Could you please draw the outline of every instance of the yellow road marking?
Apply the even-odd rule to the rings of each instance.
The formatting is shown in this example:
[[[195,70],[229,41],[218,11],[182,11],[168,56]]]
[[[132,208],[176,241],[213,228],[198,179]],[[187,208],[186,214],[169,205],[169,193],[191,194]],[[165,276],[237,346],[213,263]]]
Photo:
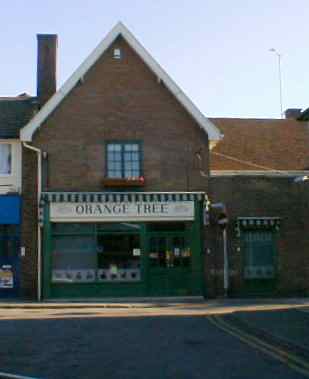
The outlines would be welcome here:
[[[229,324],[225,321],[216,316],[211,316],[207,318],[211,323],[220,329],[237,338],[248,345],[263,352],[268,355],[276,359],[285,364],[289,367],[302,374],[307,377],[309,377],[309,365],[302,359],[293,354],[289,353],[262,340],[243,331],[236,327]]]

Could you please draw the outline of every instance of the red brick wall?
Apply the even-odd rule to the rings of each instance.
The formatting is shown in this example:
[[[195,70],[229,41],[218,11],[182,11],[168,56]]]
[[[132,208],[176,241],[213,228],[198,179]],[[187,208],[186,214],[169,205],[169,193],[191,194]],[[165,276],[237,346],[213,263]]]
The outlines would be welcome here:
[[[21,258],[21,296],[27,298],[32,298],[36,297],[37,279],[37,209],[36,205],[37,201],[37,158],[35,153],[27,149],[23,148],[22,188],[23,198],[23,203],[22,212],[23,216],[22,229],[22,244],[26,249],[25,256]]]
[[[205,134],[169,92],[162,83],[158,83],[157,79],[127,44],[120,38],[103,56],[84,78],[84,82],[76,87],[35,135],[34,144],[43,148],[49,155],[49,188],[55,190],[77,190],[81,191],[102,190],[102,180],[105,171],[104,150],[105,140],[115,140],[135,139],[144,141],[144,169],[147,184],[145,190],[194,190],[205,189],[205,179],[201,177],[198,168],[199,163],[193,153],[202,148],[204,159],[204,166],[208,167],[208,142]],[[114,60],[112,54],[114,46],[122,48],[123,60]]]
[[[207,190],[207,179],[200,174],[201,169],[208,174],[208,140],[205,133],[165,87],[126,43],[123,39],[119,38],[86,75],[83,80],[62,103],[35,134],[33,144],[48,153],[48,191],[104,191],[102,183],[105,173],[105,141],[110,140],[142,140],[144,151],[144,170],[146,181],[145,191],[184,191]],[[23,243],[29,252],[28,258],[23,266],[24,285],[33,293],[35,276],[34,205],[34,183],[36,172],[34,162],[34,153],[26,152],[23,161],[24,210]],[[112,53],[114,47],[121,48],[123,59],[115,60]],[[202,163],[197,159],[195,154],[199,150],[202,156]]]

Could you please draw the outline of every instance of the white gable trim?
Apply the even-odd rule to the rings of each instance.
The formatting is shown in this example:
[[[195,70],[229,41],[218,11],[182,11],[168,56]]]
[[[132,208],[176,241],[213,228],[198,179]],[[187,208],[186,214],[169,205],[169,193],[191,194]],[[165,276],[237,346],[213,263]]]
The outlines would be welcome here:
[[[108,33],[108,34],[96,48],[63,85],[49,100],[33,118],[20,130],[20,137],[22,141],[30,142],[35,132],[47,118],[70,92],[76,85],[109,47],[120,34],[136,52],[145,63],[166,86],[208,135],[211,147],[223,137],[218,128],[210,121],[206,118],[168,75],[136,39],[130,31],[120,22]]]

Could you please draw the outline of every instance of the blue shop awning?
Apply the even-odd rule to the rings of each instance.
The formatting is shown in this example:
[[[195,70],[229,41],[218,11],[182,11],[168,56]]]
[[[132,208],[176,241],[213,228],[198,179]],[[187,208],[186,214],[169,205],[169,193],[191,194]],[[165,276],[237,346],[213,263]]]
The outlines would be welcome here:
[[[0,224],[16,224],[14,225],[20,224],[21,216],[21,197],[17,195],[1,195],[0,198]]]

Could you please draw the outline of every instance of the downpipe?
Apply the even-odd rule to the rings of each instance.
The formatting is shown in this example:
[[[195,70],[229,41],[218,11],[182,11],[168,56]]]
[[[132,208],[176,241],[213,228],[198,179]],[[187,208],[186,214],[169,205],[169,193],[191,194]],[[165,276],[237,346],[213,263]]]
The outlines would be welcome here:
[[[229,287],[229,265],[227,249],[227,231],[225,226],[222,232],[223,234],[223,244],[224,262],[224,296],[227,297],[228,297]]]
[[[40,213],[40,204],[42,189],[42,153],[41,149],[35,147],[24,142],[23,141],[23,146],[28,149],[34,151],[37,155],[37,241],[38,249],[37,272],[37,280],[38,284],[37,291],[37,300],[40,301],[42,300],[42,291],[41,274],[42,274],[41,270],[42,264],[41,265],[42,259],[42,248],[41,233],[41,229],[39,221]]]

